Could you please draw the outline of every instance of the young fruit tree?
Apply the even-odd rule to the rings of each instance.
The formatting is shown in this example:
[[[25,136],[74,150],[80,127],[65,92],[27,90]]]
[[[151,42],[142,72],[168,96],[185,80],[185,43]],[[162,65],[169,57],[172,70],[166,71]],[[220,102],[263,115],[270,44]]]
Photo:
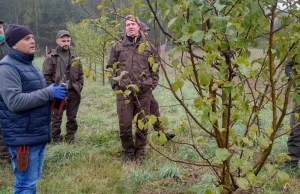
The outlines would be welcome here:
[[[120,23],[126,13],[144,17],[151,23],[159,40],[166,40],[167,45],[172,47],[164,57],[157,48],[160,68],[166,81],[163,85],[174,97],[186,112],[186,122],[182,122],[175,133],[184,133],[185,139],[176,138],[172,143],[182,146],[189,146],[200,156],[198,161],[189,161],[170,156],[155,143],[154,139],[158,139],[161,144],[165,144],[167,139],[164,133],[154,132],[152,136],[159,138],[150,138],[150,146],[163,155],[174,161],[209,169],[215,176],[214,184],[218,187],[220,193],[249,192],[261,191],[266,183],[275,179],[283,185],[289,181],[288,174],[279,170],[278,166],[284,161],[291,158],[285,153],[271,153],[272,149],[278,138],[288,133],[291,128],[283,120],[292,112],[288,108],[288,102],[292,100],[299,101],[299,95],[296,90],[299,67],[295,66],[295,70],[289,78],[284,74],[286,61],[293,58],[297,63],[300,59],[296,54],[300,52],[299,1],[263,0],[161,0],[132,0],[128,8],[119,8],[116,1],[103,0],[98,7],[104,13],[111,16],[106,18],[112,24]],[[153,115],[147,116],[148,120],[136,121],[138,125],[148,128],[155,122]],[[151,55],[148,61],[152,67],[156,65]],[[125,95],[130,93],[131,91],[118,91]],[[207,146],[212,147],[211,152],[206,153]],[[122,79],[123,73],[114,80]],[[142,53],[144,45],[141,45],[139,49]],[[208,189],[206,193],[212,193],[212,189]]]

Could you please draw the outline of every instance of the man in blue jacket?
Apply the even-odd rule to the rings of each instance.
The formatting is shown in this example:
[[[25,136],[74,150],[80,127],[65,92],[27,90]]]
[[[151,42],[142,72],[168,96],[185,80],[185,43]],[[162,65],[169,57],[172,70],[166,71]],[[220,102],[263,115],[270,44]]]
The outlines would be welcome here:
[[[50,111],[49,100],[54,98],[61,99],[65,97],[67,92],[65,88],[52,85],[46,88],[46,83],[43,75],[33,63],[35,48],[35,41],[32,31],[26,27],[21,25],[9,25],[5,32],[5,40],[9,47],[8,54],[0,62],[0,118],[4,143],[8,146],[12,159],[13,172],[15,176],[14,191],[15,194],[26,193],[36,194],[36,184],[41,175],[43,165],[46,143],[51,141],[50,128],[51,116]]]

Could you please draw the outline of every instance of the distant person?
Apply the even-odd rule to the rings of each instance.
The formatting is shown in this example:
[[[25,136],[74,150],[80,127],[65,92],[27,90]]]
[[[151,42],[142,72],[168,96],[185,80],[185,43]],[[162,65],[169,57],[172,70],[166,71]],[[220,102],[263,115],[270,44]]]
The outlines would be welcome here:
[[[66,126],[66,130],[65,141],[69,144],[75,144],[75,135],[77,131],[78,127],[77,120],[77,114],[79,107],[81,99],[81,92],[83,88],[84,82],[84,78],[83,73],[82,66],[79,60],[74,53],[70,50],[71,40],[71,36],[69,32],[65,30],[60,30],[57,34],[56,39],[57,47],[49,52],[44,62],[43,67],[43,73],[45,77],[46,81],[48,85],[54,84],[58,85],[63,82],[64,82],[68,92],[66,99],[65,98],[66,104],[65,106],[67,119]],[[53,142],[58,144],[63,141],[63,137],[61,134],[61,127],[63,112],[59,110],[61,101],[56,101],[52,111],[52,138]]]
[[[0,61],[6,54],[7,56],[8,51],[8,47],[6,43],[5,42],[4,28],[3,25],[4,23],[1,19],[0,21]],[[0,124],[0,160],[4,162],[10,162],[10,154],[7,146],[4,144],[3,139],[1,127],[1,122]]]
[[[8,47],[6,43],[5,42],[5,37],[3,23],[4,25],[4,21],[0,20],[0,61],[6,54],[7,56],[8,51]]]
[[[12,157],[13,172],[15,177],[14,190],[14,194],[27,193],[36,194],[36,184],[40,177],[42,172],[46,145],[51,140],[50,127],[51,117],[49,103],[50,99],[63,99],[66,95],[67,91],[62,87],[58,87],[53,85],[46,87],[46,83],[43,75],[37,67],[33,63],[35,48],[35,41],[32,31],[26,27],[21,25],[9,25],[5,32],[5,40],[9,47],[8,54],[0,62],[0,117],[4,142],[8,147]]]
[[[300,120],[295,118],[294,112],[295,113],[300,114],[300,106],[293,99],[293,109],[294,113],[290,115],[292,116],[290,118],[290,123],[291,131],[289,135],[287,144],[288,146],[288,154],[291,158],[291,160],[289,160],[285,161],[285,167],[296,168],[298,167],[298,165],[300,158]],[[293,58],[292,60],[288,61],[286,66],[285,69],[285,74],[290,77],[292,73],[293,72],[297,72],[294,70],[294,66],[299,64],[295,62]]]
[[[157,120],[153,127],[154,127],[154,130],[159,131],[163,131],[164,133],[164,128],[161,121],[159,120],[160,114],[159,105],[157,101],[153,95],[152,93],[150,103],[150,114],[155,115],[157,118]],[[145,23],[141,22],[140,27],[141,32],[145,35],[145,36],[148,41],[148,33],[150,30],[150,29]],[[166,136],[168,140],[169,140],[175,137],[175,134],[173,133],[165,133]],[[153,46],[152,44],[151,46]]]
[[[124,91],[128,89],[128,85],[132,84],[138,87],[139,91],[132,91],[127,98],[121,94],[117,95],[117,110],[119,121],[121,144],[122,142],[122,161],[125,163],[133,161],[139,161],[143,159],[145,154],[145,148],[147,144],[147,138],[148,130],[139,128],[138,125],[135,135],[135,142],[132,133],[132,123],[134,116],[138,113],[138,119],[140,120],[144,119],[147,114],[149,114],[150,108],[150,101],[152,94],[152,90],[158,85],[158,72],[154,72],[148,60],[150,56],[154,57],[155,53],[149,45],[146,45],[142,53],[137,52],[139,45],[146,42],[145,36],[140,33],[140,22],[138,18],[132,15],[130,15],[125,17],[124,21],[126,34],[124,35],[123,39],[119,41],[112,47],[108,62],[107,69],[114,69],[113,76],[119,76],[122,72],[127,71],[128,73],[123,76],[120,81],[113,80],[113,77],[109,77],[111,85],[113,90],[120,90]],[[115,70],[114,68],[114,64],[118,64]]]

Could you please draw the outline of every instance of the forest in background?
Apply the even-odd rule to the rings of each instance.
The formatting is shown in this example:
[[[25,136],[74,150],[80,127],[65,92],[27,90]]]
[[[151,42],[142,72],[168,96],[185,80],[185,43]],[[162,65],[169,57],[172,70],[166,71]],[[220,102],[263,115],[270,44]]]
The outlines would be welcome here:
[[[70,0],[21,0],[0,0],[0,19],[5,21],[4,27],[6,28],[8,24],[20,24],[28,26],[34,33],[37,44],[38,55],[45,55],[46,46],[50,49],[56,46],[55,39],[56,34],[59,30],[67,28],[67,23],[80,23],[83,19],[92,17],[95,18],[102,14],[96,7],[101,3],[101,0],[87,0],[83,8],[77,3],[75,3]],[[129,1],[115,0],[114,4],[120,7],[125,7],[130,6],[131,2]],[[115,17],[112,15],[108,17]]]

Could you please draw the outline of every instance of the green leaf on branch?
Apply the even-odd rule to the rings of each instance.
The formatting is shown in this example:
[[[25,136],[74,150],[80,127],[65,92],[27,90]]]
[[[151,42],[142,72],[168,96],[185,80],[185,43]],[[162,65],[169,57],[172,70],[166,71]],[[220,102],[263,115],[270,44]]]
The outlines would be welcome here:
[[[184,42],[188,40],[189,40],[190,36],[191,35],[187,35],[185,34],[178,40]]]
[[[148,56],[148,61],[152,67],[153,63],[154,65],[154,57],[152,56]]]
[[[166,133],[164,133],[161,131],[159,131],[159,142],[162,146],[163,145],[167,142],[167,138],[165,134]]]
[[[168,25],[169,29],[177,19],[177,17],[172,18],[169,22]]]
[[[217,159],[223,161],[225,161],[229,156],[230,155],[228,150],[225,148],[218,148],[217,150],[216,148],[215,154]]]
[[[152,71],[155,72],[159,71],[158,70],[158,66],[159,67],[158,63],[154,63],[152,67]]]
[[[156,131],[154,131],[151,135],[151,140],[153,141],[157,138],[159,133]]]
[[[138,48],[138,53],[142,53],[144,50],[146,46],[146,44],[145,43],[141,43]]]
[[[237,183],[240,188],[246,190],[249,188],[249,182],[244,178],[237,178]]]
[[[214,6],[218,12],[219,12],[227,6],[225,5],[223,5],[218,2],[220,1],[216,1],[216,4],[215,2]]]
[[[247,180],[248,180],[250,184],[252,184],[256,183],[257,179],[257,178],[254,173],[250,172],[252,173],[247,174]]]
[[[113,92],[113,95],[117,95],[116,96],[120,94],[123,94],[123,91],[121,90],[117,90]]]
[[[281,164],[286,161],[289,160],[291,160],[291,156],[290,156],[286,153],[280,153],[278,154],[276,159],[277,163]]]
[[[175,93],[179,88],[183,87],[184,83],[185,82],[181,79],[176,79],[174,84],[172,85],[172,89]]]
[[[253,142],[251,139],[250,141],[248,137],[242,137],[242,141],[246,144],[251,147],[252,145],[253,147]]]
[[[263,137],[259,137],[258,142],[260,148],[263,149],[267,149],[271,143],[272,142],[268,139]]]
[[[181,8],[181,4],[177,4],[173,7],[173,11],[176,15],[178,13]]]
[[[163,125],[167,125],[169,122],[168,118],[164,116],[160,116],[162,117],[159,117],[159,119],[162,123]]]
[[[134,84],[130,84],[125,87],[128,89],[132,89],[136,92],[139,92],[140,90],[138,86]]]
[[[155,115],[151,114],[152,115],[147,115],[147,119],[153,124],[155,124],[157,121],[157,117]]]
[[[140,119],[138,121],[138,128],[140,129],[144,129],[145,127],[145,126],[144,122]]]
[[[242,57],[238,57],[236,60],[239,65],[242,64],[247,65],[248,67],[249,63],[249,62],[246,58]]]
[[[192,36],[192,39],[196,42],[201,42],[204,36],[204,32],[202,31],[197,30],[197,31],[194,32]]]
[[[290,177],[289,176],[286,172],[280,171],[277,173],[277,177],[278,177],[281,184],[285,184],[289,182],[290,181]]]
[[[113,70],[116,70],[118,67],[119,61],[115,62],[113,64]]]
[[[136,114],[133,119],[132,123],[137,123],[138,116],[140,113],[140,112]]]
[[[87,79],[90,75],[91,69],[91,68],[87,68],[84,70],[84,74]]]
[[[132,92],[132,91],[127,89],[128,90],[126,90],[122,93],[126,96],[129,96]]]
[[[197,108],[201,108],[201,107],[203,104],[203,100],[201,96],[199,96],[195,98],[194,101],[194,106]]]
[[[203,144],[206,142],[204,137],[203,136],[199,136],[196,141],[198,142],[196,143]]]
[[[106,1],[102,1],[102,3],[97,6],[97,9],[100,10],[106,7]]]
[[[268,135],[269,136],[275,131],[270,127],[265,129],[264,128],[264,133]]]
[[[184,68],[183,78],[185,79],[191,75],[193,71],[193,66],[192,65],[188,65],[185,67]]]
[[[208,86],[210,83],[212,79],[212,76],[208,74],[204,71],[200,71],[199,74],[199,80],[200,84],[204,86]]]
[[[125,75],[129,73],[126,71],[122,71],[120,75],[121,78]]]
[[[215,194],[215,191],[212,189],[210,188],[206,190],[204,194]]]
[[[202,6],[204,4],[204,0],[193,0],[193,3],[197,6]]]
[[[210,115],[210,121],[213,126],[218,119],[218,117],[216,113],[215,112],[211,112]]]
[[[266,169],[268,173],[268,175],[272,176],[273,175],[276,173],[276,170],[274,166],[270,164],[265,164],[264,166]]]

